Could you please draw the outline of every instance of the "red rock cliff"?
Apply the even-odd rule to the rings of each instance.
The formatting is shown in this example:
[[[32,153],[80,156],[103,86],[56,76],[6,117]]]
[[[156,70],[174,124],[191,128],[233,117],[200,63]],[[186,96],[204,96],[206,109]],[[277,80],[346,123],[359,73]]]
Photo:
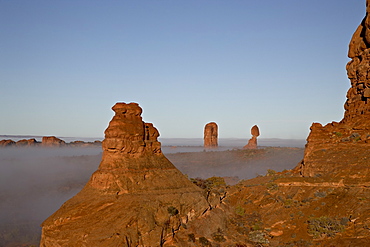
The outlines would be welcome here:
[[[302,176],[310,177],[326,175],[337,176],[352,175],[350,176],[366,177],[370,172],[367,167],[361,168],[361,174],[357,174],[357,169],[347,169],[352,165],[356,165],[359,159],[365,159],[369,158],[368,151],[370,147],[370,18],[369,14],[370,10],[369,0],[367,2],[367,14],[355,32],[350,42],[348,55],[351,59],[346,67],[351,86],[347,93],[347,99],[344,106],[345,110],[344,117],[339,123],[333,122],[323,127],[321,124],[315,123],[311,126],[311,131],[307,140],[305,155],[303,161],[296,169],[300,172]]]

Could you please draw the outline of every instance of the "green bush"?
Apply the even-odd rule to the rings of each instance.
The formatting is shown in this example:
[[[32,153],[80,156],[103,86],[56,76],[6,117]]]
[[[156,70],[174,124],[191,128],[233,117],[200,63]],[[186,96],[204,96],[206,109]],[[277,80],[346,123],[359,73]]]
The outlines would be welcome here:
[[[335,235],[336,233],[344,231],[344,226],[342,225],[340,220],[334,219],[327,216],[324,216],[316,218],[312,218],[307,222],[308,224],[308,234],[313,236],[314,238],[318,238],[322,236],[322,235],[326,235],[327,237],[331,237]]]

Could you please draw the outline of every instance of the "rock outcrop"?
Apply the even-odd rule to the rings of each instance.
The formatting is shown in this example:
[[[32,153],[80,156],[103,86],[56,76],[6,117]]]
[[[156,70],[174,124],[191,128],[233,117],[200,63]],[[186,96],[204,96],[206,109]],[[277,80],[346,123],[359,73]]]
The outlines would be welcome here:
[[[41,144],[35,140],[37,139],[31,138],[33,139],[23,139],[16,142],[16,146],[35,146]]]
[[[66,145],[65,141],[62,140],[54,136],[45,136],[42,138],[42,142],[41,145],[45,147],[59,147],[64,146]]]
[[[217,148],[218,146],[218,127],[216,123],[214,122],[210,122],[205,125],[204,132],[204,147],[207,148]]]
[[[0,143],[0,147],[6,147],[13,146],[17,143],[12,140],[8,139],[3,139],[5,140],[1,140]]]
[[[161,152],[161,146],[157,139],[159,132],[151,123],[143,123],[141,116],[142,110],[137,103],[117,103],[112,109],[116,113],[105,132],[105,138],[102,145],[103,151],[102,160],[98,169],[92,176],[81,192],[68,201],[42,224],[41,246],[162,246],[166,239],[175,237],[177,231],[185,227],[189,222],[198,217],[210,207],[203,194],[203,191],[193,184],[179,171],[172,164]]]
[[[257,138],[260,134],[259,129],[257,125],[254,125],[251,129],[251,133],[252,137],[248,142],[249,143],[242,148],[246,149],[256,149],[257,147]]]
[[[367,1],[367,14],[355,32],[350,42],[348,55],[351,60],[346,66],[348,78],[351,80],[351,86],[347,93],[347,99],[344,107],[345,111],[343,119],[339,123],[335,122],[330,123],[325,126],[315,122],[311,127],[311,131],[307,140],[305,155],[303,161],[296,169],[300,172],[302,176],[308,177],[328,175],[333,176],[340,176],[349,175],[361,177],[365,177],[370,174],[369,167],[357,168],[362,170],[361,174],[357,174],[357,169],[348,169],[349,164],[355,165],[360,157],[363,159],[370,159],[369,153],[370,143],[370,17],[369,12],[370,10],[369,1]],[[342,152],[337,153],[337,149]],[[326,163],[321,161],[326,159]],[[333,152],[337,154],[333,156]]]

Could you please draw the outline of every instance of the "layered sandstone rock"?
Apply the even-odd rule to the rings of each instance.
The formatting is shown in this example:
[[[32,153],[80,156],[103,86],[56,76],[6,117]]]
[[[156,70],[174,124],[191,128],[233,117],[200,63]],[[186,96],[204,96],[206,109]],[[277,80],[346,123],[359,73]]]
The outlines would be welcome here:
[[[81,192],[67,202],[43,223],[42,230],[41,246],[162,246],[166,239],[173,238],[178,230],[185,227],[188,222],[201,215],[209,206],[200,189],[194,185],[172,165],[170,161],[162,154],[160,144],[157,140],[159,133],[152,124],[143,122],[141,116],[142,109],[137,104],[117,103],[112,109],[116,113],[105,132],[105,138],[103,142],[103,156],[99,168],[92,176]]]
[[[64,146],[66,145],[65,141],[62,140],[54,136],[45,136],[42,138],[42,142],[41,145],[45,147],[57,147]]]
[[[260,134],[259,129],[257,125],[254,125],[251,129],[251,133],[252,137],[248,142],[249,143],[242,148],[246,149],[256,149],[257,147],[257,138]]]
[[[16,146],[37,146],[35,145],[41,144],[35,140],[37,139],[31,138],[33,139],[23,139],[16,142]]]
[[[206,123],[204,130],[204,147],[207,148],[214,148],[218,147],[218,127],[216,123],[215,122],[211,122],[207,124]]]
[[[368,151],[370,147],[370,42],[370,30],[369,1],[367,1],[367,14],[355,32],[350,42],[348,56],[352,59],[347,65],[347,74],[351,82],[351,86],[347,93],[347,99],[344,106],[345,110],[344,117],[339,123],[333,122],[324,126],[315,122],[311,127],[311,131],[308,138],[304,158],[301,164],[297,168],[301,175],[307,177],[327,175],[336,176],[352,175],[366,177],[370,172],[368,168],[364,167],[359,175],[357,169],[348,169],[349,165],[356,165],[358,159],[370,159]],[[331,155],[336,150],[341,150],[340,154]]]
[[[1,140],[0,143],[0,147],[5,147],[14,146],[15,144],[16,143],[12,140],[8,139],[3,139],[5,140]]]

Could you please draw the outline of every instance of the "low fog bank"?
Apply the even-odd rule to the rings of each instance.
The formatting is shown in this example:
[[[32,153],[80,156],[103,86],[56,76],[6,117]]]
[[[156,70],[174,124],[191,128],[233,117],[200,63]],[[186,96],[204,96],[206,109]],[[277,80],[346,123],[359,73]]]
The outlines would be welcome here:
[[[19,243],[37,244],[41,233],[40,224],[49,216],[53,213],[67,200],[76,194],[86,183],[92,174],[97,168],[101,159],[101,148],[46,148],[36,147],[32,148],[8,147],[10,148],[0,148],[0,246],[7,246],[10,242],[15,243]]]
[[[192,179],[197,177],[205,179],[213,176],[226,177],[234,177],[234,180],[241,179],[248,179],[253,178],[259,175],[265,175],[269,169],[279,172],[285,170],[292,169],[302,160],[304,153],[304,148],[273,147],[266,147],[261,149],[249,150],[235,149],[222,152],[206,151],[207,152],[171,153],[166,155],[169,160],[182,172]]]
[[[56,148],[34,147],[9,147],[0,149],[0,246],[7,246],[10,242],[19,244],[24,243],[37,245],[41,234],[40,224],[66,201],[80,191],[87,182],[94,171],[98,169],[102,153],[101,147],[68,147]],[[229,146],[229,151],[221,152],[224,147],[213,150],[206,150],[201,146],[186,146],[182,143],[181,147],[166,146],[163,151],[172,163],[182,172],[192,178],[206,178],[214,176],[229,177],[237,176],[241,179],[252,178],[259,174],[266,174],[267,169],[280,170],[293,168],[303,157],[303,148],[272,148],[266,147],[255,150],[247,150],[235,149],[239,146]]]
[[[290,139],[268,138],[258,138],[258,145],[261,146],[287,147],[296,147],[303,148],[306,143],[306,139]],[[159,138],[159,140],[162,144],[163,147],[170,146],[203,146],[203,138]],[[233,138],[219,138],[218,143],[220,147],[237,147],[241,148],[248,143],[249,139]]]

